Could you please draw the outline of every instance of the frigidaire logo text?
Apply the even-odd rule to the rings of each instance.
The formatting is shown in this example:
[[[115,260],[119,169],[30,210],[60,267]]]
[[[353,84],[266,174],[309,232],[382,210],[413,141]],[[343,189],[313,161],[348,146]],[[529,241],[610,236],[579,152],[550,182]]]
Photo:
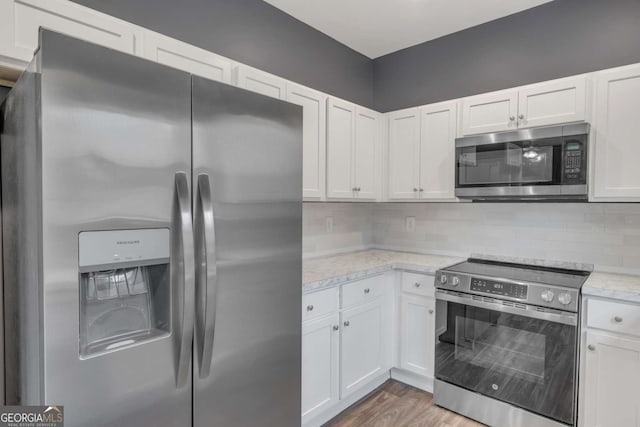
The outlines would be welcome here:
[[[8,406],[0,408],[0,426],[15,427],[20,427],[24,426],[33,427],[63,427],[64,423],[64,414],[62,406]]]
[[[119,245],[130,245],[139,244],[141,243],[140,240],[126,240],[122,241],[117,241],[116,244]]]

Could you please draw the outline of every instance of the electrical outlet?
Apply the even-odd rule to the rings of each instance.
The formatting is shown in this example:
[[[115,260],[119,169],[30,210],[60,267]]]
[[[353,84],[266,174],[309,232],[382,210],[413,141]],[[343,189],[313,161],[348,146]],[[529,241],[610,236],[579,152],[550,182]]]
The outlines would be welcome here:
[[[405,220],[405,226],[406,232],[415,232],[415,217],[406,217]]]
[[[327,233],[331,233],[333,230],[333,217],[326,217],[325,223],[326,227],[326,231]]]

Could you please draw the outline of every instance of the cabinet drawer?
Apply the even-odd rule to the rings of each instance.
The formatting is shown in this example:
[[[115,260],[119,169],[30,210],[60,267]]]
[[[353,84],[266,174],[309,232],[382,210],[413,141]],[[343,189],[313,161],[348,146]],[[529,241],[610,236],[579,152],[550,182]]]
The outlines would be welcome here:
[[[378,296],[383,294],[386,278],[385,274],[354,282],[346,284],[342,286],[342,308],[365,303],[371,301]]]
[[[591,328],[596,328],[618,333],[640,336],[640,306],[610,301],[594,300],[588,299],[587,326]]]
[[[424,296],[433,298],[435,297],[434,276],[403,272],[401,282],[403,292]]]
[[[304,321],[315,318],[337,311],[338,307],[338,287],[328,289],[303,295],[302,300],[302,321]]]

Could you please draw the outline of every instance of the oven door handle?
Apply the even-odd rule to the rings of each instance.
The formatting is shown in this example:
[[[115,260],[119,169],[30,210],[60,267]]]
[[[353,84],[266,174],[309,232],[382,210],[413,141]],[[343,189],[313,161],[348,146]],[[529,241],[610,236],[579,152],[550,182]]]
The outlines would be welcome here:
[[[572,326],[577,326],[577,313],[561,313],[538,311],[527,306],[527,309],[516,308],[500,304],[476,300],[469,297],[463,297],[449,294],[449,293],[437,290],[434,297],[438,300],[448,301],[471,306],[517,315],[564,324]]]

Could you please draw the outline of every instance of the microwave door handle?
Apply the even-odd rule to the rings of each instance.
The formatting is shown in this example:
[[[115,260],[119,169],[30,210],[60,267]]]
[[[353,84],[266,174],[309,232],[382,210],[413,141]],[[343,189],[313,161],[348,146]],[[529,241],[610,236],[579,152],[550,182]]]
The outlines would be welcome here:
[[[215,221],[209,176],[205,174],[198,175],[195,214],[195,253],[197,265],[196,282],[197,301],[196,306],[196,329],[198,344],[199,378],[206,378],[210,372],[215,331],[217,291],[217,269],[215,233]]]
[[[187,385],[189,381],[194,320],[194,305],[195,301],[194,280],[195,273],[193,235],[191,212],[191,200],[187,175],[183,172],[176,172],[175,181],[172,226],[173,235],[171,241],[171,275],[173,306],[173,314],[174,354],[176,362],[176,387],[181,388]]]

